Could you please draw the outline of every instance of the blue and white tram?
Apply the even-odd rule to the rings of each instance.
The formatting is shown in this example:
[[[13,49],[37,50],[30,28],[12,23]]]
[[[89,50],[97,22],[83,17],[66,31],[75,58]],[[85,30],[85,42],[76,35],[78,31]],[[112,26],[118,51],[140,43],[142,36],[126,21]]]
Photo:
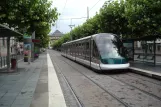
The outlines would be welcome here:
[[[79,39],[64,43],[61,48],[62,54],[62,55],[80,63],[84,64],[90,67],[100,71],[103,70],[109,70],[124,69],[128,69],[129,65],[128,61],[123,57],[119,54],[118,50],[117,46],[118,47],[119,40],[117,36],[117,35],[109,33],[101,33],[97,34]]]

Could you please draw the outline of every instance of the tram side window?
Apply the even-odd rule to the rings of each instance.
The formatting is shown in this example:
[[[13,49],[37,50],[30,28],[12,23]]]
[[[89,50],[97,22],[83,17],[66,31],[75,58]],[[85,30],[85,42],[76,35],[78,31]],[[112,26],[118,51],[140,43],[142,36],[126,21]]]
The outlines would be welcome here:
[[[90,60],[90,49],[89,45],[90,47],[89,42],[88,40],[86,43],[86,48],[85,49],[86,51],[85,56],[86,54],[86,59],[89,60]]]
[[[83,56],[83,44],[81,42],[81,56]]]
[[[79,53],[79,57],[81,54],[81,43],[79,43],[79,52],[78,50]]]
[[[69,54],[69,45],[67,45],[67,54]]]
[[[95,41],[93,41],[93,52],[92,53],[94,58],[99,59],[99,56],[97,47]]]
[[[66,53],[66,45],[63,46],[64,53]]]
[[[73,56],[75,53],[75,44],[73,42]]]
[[[71,48],[70,46],[71,52],[70,52],[72,56],[73,52],[73,44],[71,44]]]
[[[73,43],[73,57],[75,53],[75,43]]]
[[[77,42],[75,45],[75,54],[77,57]]]
[[[67,45],[67,49],[68,49],[67,53],[70,54],[70,45]]]
[[[77,51],[76,49],[77,53],[77,57],[79,54],[79,44],[77,42],[77,49],[76,47]]]
[[[72,44],[70,44],[70,55],[72,55]]]
[[[85,44],[83,40],[82,45],[82,58],[85,59]]]

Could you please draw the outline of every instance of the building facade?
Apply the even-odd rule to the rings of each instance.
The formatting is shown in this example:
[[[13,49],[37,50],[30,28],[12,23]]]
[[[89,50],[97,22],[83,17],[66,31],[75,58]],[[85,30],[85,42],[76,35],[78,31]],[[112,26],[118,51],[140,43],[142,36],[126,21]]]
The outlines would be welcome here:
[[[63,36],[63,32],[62,34],[59,30],[56,30],[55,32],[49,35],[50,39],[49,45],[49,49],[53,43],[57,40],[61,38]]]

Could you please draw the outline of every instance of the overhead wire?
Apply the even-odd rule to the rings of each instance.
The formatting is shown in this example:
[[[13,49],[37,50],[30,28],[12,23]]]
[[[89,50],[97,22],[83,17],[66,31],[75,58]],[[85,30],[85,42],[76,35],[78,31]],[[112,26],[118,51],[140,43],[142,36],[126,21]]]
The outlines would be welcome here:
[[[92,10],[101,0],[99,0],[91,7],[93,8],[90,8],[88,12]],[[83,15],[84,16],[87,14]]]
[[[63,14],[65,8],[68,0],[66,0],[65,3],[65,4],[62,11],[60,15]],[[58,19],[58,21],[56,23],[56,27],[57,29],[57,24],[60,19]]]
[[[78,18],[71,18],[59,19],[60,20],[68,20],[75,19],[79,19],[88,18],[86,17],[80,17]],[[99,0],[92,6],[92,8],[88,10],[90,11],[102,0]],[[66,0],[66,1],[67,1],[68,0]],[[85,15],[84,14],[84,16],[85,16]]]
[[[66,0],[65,4],[63,8],[62,12],[62,14],[66,6],[68,0]]]
[[[83,19],[88,17],[77,17],[79,18],[70,18],[58,19],[59,20],[65,20],[78,19]],[[88,10],[90,11],[102,0],[99,0],[92,6],[93,7]],[[66,1],[62,12],[62,14],[66,6],[67,2],[67,0]],[[83,15],[85,16],[87,14]]]
[[[93,8],[89,9],[89,11],[93,9],[101,0],[99,0],[91,7]]]

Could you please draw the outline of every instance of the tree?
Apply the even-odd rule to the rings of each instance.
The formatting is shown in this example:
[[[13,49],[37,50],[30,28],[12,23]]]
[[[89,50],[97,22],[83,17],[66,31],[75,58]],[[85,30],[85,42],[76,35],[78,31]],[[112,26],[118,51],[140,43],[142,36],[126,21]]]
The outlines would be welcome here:
[[[1,0],[0,5],[0,13],[1,11],[0,18],[0,23],[5,24],[6,24],[10,27],[12,27],[22,33],[27,32],[30,36],[35,30],[36,32],[36,38],[37,38],[41,39],[43,44],[41,45],[47,46],[43,43],[45,43],[49,40],[42,37],[44,37],[48,38],[47,36],[50,31],[50,28],[51,24],[54,24],[58,17],[57,8],[51,9],[51,6],[52,2],[50,2],[47,0]]]
[[[124,0],[121,0],[119,1],[105,2],[101,9],[100,10],[99,22],[100,24],[100,31],[102,32],[113,33],[118,35],[122,35],[121,34],[126,37],[128,35],[131,33],[130,30],[127,25],[128,23],[128,21],[124,16],[125,3]]]
[[[136,36],[143,36],[147,34],[161,33],[161,26],[160,28],[161,22],[161,16],[160,12],[161,8],[161,1],[159,0],[126,0],[125,16],[128,20],[129,24],[127,25],[133,30],[133,34]]]

